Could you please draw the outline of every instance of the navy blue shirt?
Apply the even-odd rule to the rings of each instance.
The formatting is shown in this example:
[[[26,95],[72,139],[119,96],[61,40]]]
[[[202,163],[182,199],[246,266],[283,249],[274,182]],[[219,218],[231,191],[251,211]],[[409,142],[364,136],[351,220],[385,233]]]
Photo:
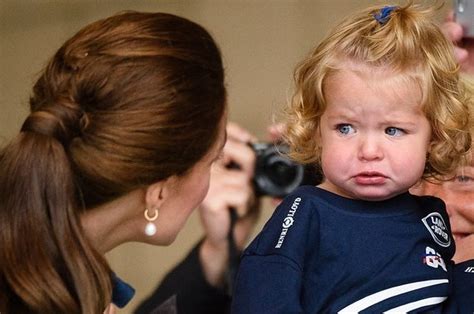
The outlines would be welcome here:
[[[375,202],[348,199],[316,187],[304,186],[287,196],[260,233],[243,254],[236,281],[232,306],[232,313],[357,313],[379,313],[392,310],[397,312],[424,311],[442,312],[441,305],[451,292],[450,264],[455,248],[444,203],[435,197],[418,197],[405,193],[385,201]]]

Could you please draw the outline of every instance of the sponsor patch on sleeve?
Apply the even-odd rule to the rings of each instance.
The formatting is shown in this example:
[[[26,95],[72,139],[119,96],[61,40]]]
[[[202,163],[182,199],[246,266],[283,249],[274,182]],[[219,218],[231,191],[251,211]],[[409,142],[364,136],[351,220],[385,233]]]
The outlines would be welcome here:
[[[436,212],[434,212],[421,219],[430,233],[434,241],[438,244],[443,247],[449,247],[451,243],[451,238],[446,224],[441,214]]]
[[[283,221],[282,226],[282,230],[279,237],[276,245],[274,247],[278,249],[281,248],[285,239],[287,233],[290,227],[294,224],[295,220],[294,221],[294,216],[298,208],[301,201],[301,197],[297,197],[294,201],[286,216]]]

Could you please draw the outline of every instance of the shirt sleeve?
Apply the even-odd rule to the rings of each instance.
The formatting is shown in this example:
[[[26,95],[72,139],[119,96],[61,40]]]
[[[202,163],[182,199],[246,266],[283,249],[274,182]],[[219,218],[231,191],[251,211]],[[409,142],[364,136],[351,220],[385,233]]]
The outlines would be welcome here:
[[[238,272],[235,285],[231,313],[236,314],[259,313],[302,313],[301,295],[303,283],[303,277],[305,258],[309,247],[313,250],[317,250],[318,245],[317,240],[318,236],[317,219],[313,218],[313,212],[309,205],[300,197],[294,196],[285,199],[276,210],[259,235],[244,252]],[[311,240],[311,245],[307,244]]]
[[[249,256],[244,258],[240,266],[235,287],[235,293],[232,305],[232,313],[238,314],[243,313],[302,313],[299,299],[301,287],[301,270],[294,263],[279,256]]]

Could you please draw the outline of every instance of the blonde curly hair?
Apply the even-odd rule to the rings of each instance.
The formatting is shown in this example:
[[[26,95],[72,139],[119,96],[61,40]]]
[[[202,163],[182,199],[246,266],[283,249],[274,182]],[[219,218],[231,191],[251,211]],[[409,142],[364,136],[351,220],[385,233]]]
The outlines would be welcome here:
[[[344,19],[297,67],[294,74],[295,90],[288,106],[285,111],[286,127],[284,138],[290,146],[290,158],[302,163],[319,163],[321,155],[321,148],[315,136],[318,131],[321,117],[326,108],[325,91],[325,82],[330,75],[345,68],[348,62],[365,65],[377,69],[389,68],[395,74],[400,74],[420,88],[422,109],[430,123],[432,130],[432,136],[423,178],[439,177],[452,173],[470,150],[473,122],[469,107],[472,101],[466,88],[459,75],[459,66],[456,62],[453,53],[453,45],[443,34],[432,18],[437,8],[427,8],[409,1],[406,5],[393,8],[384,22],[374,18],[384,8],[380,6],[371,7]]]

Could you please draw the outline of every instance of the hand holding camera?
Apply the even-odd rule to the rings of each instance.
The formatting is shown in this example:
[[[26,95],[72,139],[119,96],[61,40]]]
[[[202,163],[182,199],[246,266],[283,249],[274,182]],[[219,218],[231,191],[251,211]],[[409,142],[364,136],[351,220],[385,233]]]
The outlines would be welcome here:
[[[223,279],[223,275],[228,267],[227,261],[235,251],[240,251],[244,246],[258,217],[260,207],[258,198],[262,196],[283,197],[301,184],[316,184],[319,179],[312,171],[313,167],[303,166],[290,161],[284,154],[288,148],[283,145],[277,145],[273,143],[257,143],[256,138],[247,131],[235,123],[229,123],[227,127],[227,141],[224,148],[222,158],[212,166],[209,192],[200,207],[200,214],[205,233],[205,237],[200,254],[204,271],[207,281],[217,286]],[[270,129],[271,136],[276,140],[280,138],[281,132],[276,126]],[[229,244],[236,245],[234,249],[229,250]],[[229,241],[229,233],[233,234],[232,241]]]
[[[237,124],[229,122],[227,128],[227,140],[224,147],[222,156],[212,165],[209,191],[200,207],[200,215],[206,233],[211,244],[216,247],[225,245],[228,232],[230,228],[229,208],[234,208],[238,216],[246,219],[240,219],[236,228],[239,231],[235,238],[238,246],[243,246],[247,238],[248,229],[247,225],[256,219],[255,207],[256,203],[256,198],[251,184],[254,173],[255,163],[255,155],[247,143],[255,141],[255,137]],[[231,162],[239,165],[239,169],[227,167]],[[245,220],[249,220],[248,224]]]
[[[222,287],[226,280],[226,275],[229,271],[229,263],[233,256],[243,249],[257,220],[260,207],[256,198],[252,185],[256,158],[254,153],[247,143],[256,141],[255,137],[237,124],[229,122],[227,126],[227,140],[221,158],[212,165],[209,191],[200,207],[199,211],[205,237],[200,249],[200,260],[207,282],[216,287]],[[239,168],[228,168],[229,163],[239,164]],[[232,234],[232,242],[228,237]]]

